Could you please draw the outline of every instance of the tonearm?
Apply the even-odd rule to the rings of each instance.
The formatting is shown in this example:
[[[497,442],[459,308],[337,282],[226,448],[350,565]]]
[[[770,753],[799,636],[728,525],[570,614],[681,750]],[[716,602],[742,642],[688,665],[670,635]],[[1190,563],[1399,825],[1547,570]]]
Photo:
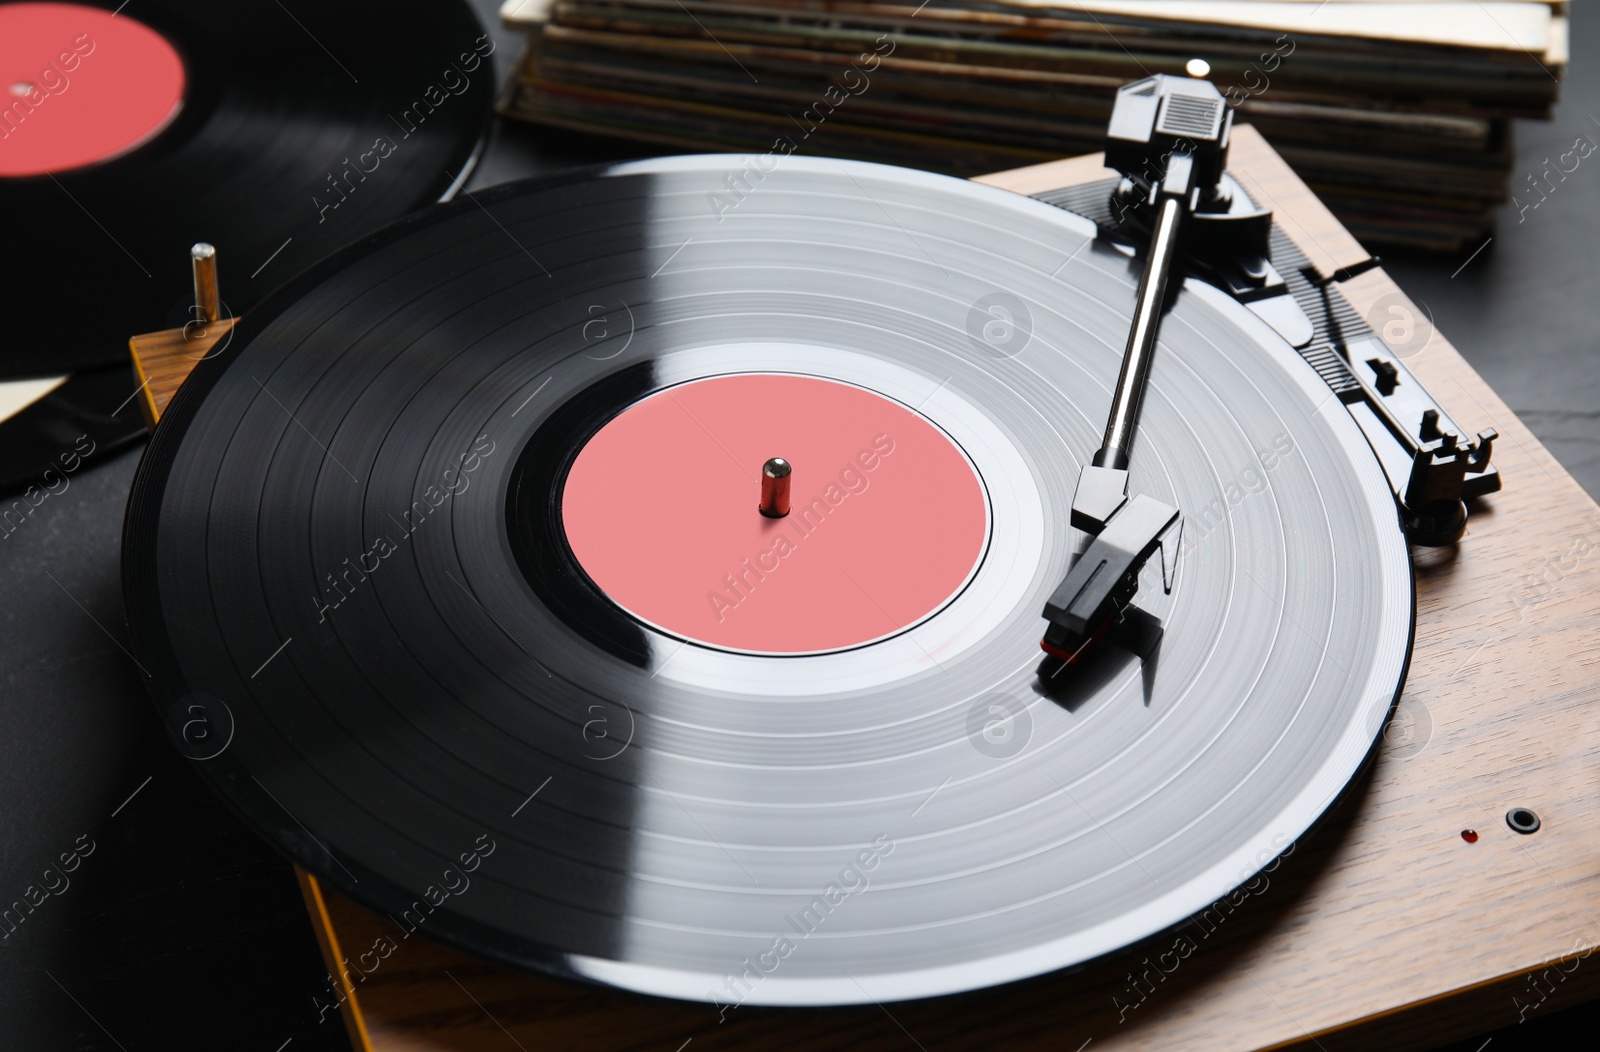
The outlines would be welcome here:
[[[1071,525],[1092,538],[1045,605],[1044,651],[1070,665],[1131,612],[1152,620],[1131,606],[1143,567],[1161,550],[1163,586],[1171,590],[1177,546],[1165,543],[1181,525],[1181,510],[1146,494],[1130,495],[1128,468],[1142,400],[1174,272],[1191,273],[1230,294],[1273,325],[1295,348],[1307,347],[1314,329],[1271,260],[1272,212],[1256,207],[1224,173],[1233,113],[1215,87],[1205,80],[1155,75],[1119,89],[1109,124],[1105,163],[1122,175],[1110,200],[1116,235],[1141,247],[1145,258],[1134,313],[1101,447],[1080,473],[1071,508]],[[1456,542],[1466,527],[1466,498],[1499,489],[1499,475],[1489,462],[1496,433],[1490,428],[1465,441],[1442,410],[1376,337],[1332,335],[1342,360],[1317,367],[1366,434],[1389,478],[1409,541],[1439,547]],[[1326,286],[1309,274],[1296,274],[1294,280]]]

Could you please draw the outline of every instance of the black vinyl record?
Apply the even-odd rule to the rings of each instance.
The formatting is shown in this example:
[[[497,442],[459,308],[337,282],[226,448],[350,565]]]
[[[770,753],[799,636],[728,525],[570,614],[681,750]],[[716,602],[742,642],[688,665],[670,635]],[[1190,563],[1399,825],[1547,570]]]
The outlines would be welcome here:
[[[1139,599],[1167,627],[1158,649],[1142,656],[1113,647],[1065,678],[1041,677],[1041,608],[1086,540],[1067,525],[1074,481],[1098,444],[1133,306],[1140,262],[1099,240],[1087,219],[996,189],[882,166],[795,158],[705,157],[643,162],[496,188],[410,217],[319,264],[245,317],[234,345],[196,368],[158,427],[135,482],[125,528],[124,583],[134,648],[173,740],[250,825],[333,886],[424,934],[515,966],[688,1000],[797,1005],[887,1001],[966,990],[1079,964],[1169,928],[1225,894],[1284,851],[1332,804],[1368,755],[1403,681],[1411,641],[1411,568],[1386,478],[1350,415],[1306,362],[1251,312],[1208,285],[1187,281],[1166,318],[1133,456],[1132,488],[1185,509],[1188,529],[1170,593],[1150,566]],[[564,482],[594,433],[628,407],[695,381],[770,375],[814,377],[881,394],[949,435],[982,479],[988,526],[981,563],[957,596],[903,632],[837,651],[777,656],[697,644],[631,616],[593,584],[563,532]],[[617,519],[614,530],[661,565],[682,557],[659,546],[666,522],[703,516],[706,481],[642,450],[640,464],[679,480],[672,499]],[[841,578],[837,609],[869,602]]]
[[[273,288],[335,249],[416,208],[442,199],[463,183],[485,132],[494,93],[492,43],[467,5],[459,0],[401,0],[281,4],[273,0],[142,0],[132,5],[100,0],[90,4],[143,24],[170,44],[183,65],[183,89],[175,116],[146,142],[95,164],[0,178],[0,200],[9,230],[0,279],[13,303],[0,349],[0,376],[52,374],[126,361],[128,336],[183,324],[193,297],[188,248],[201,240],[217,246],[223,307],[233,315],[247,313]],[[115,51],[121,40],[78,32],[77,5],[51,5],[66,9],[57,31],[40,39],[61,41],[26,66],[42,84],[61,87],[60,96],[20,81],[0,108],[8,145],[21,149],[34,136],[73,134],[57,126],[93,73],[127,57]]]
[[[0,497],[21,491],[30,503],[38,498],[38,487],[59,487],[63,470],[76,472],[83,464],[145,439],[148,430],[136,400],[130,396],[131,381],[126,367],[110,367],[80,371],[16,413],[3,419],[6,440],[0,447]]]

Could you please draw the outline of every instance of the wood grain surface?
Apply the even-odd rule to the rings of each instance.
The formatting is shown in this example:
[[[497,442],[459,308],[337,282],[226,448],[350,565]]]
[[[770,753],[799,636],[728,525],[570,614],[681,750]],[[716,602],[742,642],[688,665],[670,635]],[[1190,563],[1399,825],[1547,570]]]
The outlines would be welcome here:
[[[1269,1048],[1416,1050],[1553,1011],[1600,993],[1600,801],[1600,510],[1440,334],[1434,332],[1405,362],[1464,428],[1496,427],[1504,490],[1476,504],[1466,536],[1453,550],[1413,550],[1417,582],[1416,642],[1406,690],[1373,764],[1323,822],[1270,871],[1170,934],[1073,973],[1055,974],[989,991],[919,1002],[822,1010],[739,1008],[720,1018],[715,1007],[654,1000],[523,975],[467,958],[372,914],[302,875],[302,883],[342,1004],[335,1008],[361,1052],[500,1052],[558,1048],[690,1052],[724,1048],[938,1050],[996,1048],[1237,1052]],[[1231,170],[1327,277],[1368,257],[1252,129],[1236,128]],[[983,177],[986,183],[1028,193],[1106,176],[1097,158],[1082,158]],[[157,414],[181,379],[185,346],[135,340],[136,360]],[[1380,268],[1336,284],[1360,312],[1407,301]],[[1528,837],[1512,832],[1503,817],[1513,806],[1534,808],[1544,827]]]
[[[208,354],[228,337],[239,319],[227,318],[201,326],[181,327],[132,337],[129,342],[136,379],[140,382],[139,403],[147,425],[154,427],[180,385]]]

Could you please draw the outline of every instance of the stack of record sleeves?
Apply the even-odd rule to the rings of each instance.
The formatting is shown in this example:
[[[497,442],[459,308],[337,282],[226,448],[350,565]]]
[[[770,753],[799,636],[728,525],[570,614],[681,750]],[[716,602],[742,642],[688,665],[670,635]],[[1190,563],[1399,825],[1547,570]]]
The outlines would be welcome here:
[[[847,0],[508,0],[501,17],[528,32],[528,45],[501,98],[501,113],[537,122],[619,135],[675,148],[793,153],[868,159],[970,175],[1096,150],[1116,87],[1150,72],[1207,75],[1237,108],[1237,120],[1255,124],[1359,239],[1449,251],[1487,236],[1496,205],[1510,199],[1511,118],[1547,118],[1567,62],[1567,3],[1530,0],[938,0],[886,2]]]

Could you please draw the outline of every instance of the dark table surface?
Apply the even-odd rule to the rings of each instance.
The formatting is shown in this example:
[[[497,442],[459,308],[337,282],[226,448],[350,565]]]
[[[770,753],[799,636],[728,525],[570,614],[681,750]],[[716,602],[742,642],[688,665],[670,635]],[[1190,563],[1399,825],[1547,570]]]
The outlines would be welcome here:
[[[127,652],[117,563],[122,512],[138,456],[136,449],[84,470],[0,545],[0,743],[0,900],[16,898],[65,852],[79,849],[81,860],[64,886],[0,943],[0,1047],[7,1050],[236,1049],[278,1052],[348,1048],[342,1026],[331,1014],[321,1023],[312,1001],[329,983],[289,866],[246,831],[205,788],[168,743]],[[1492,242],[1452,257],[1390,257],[1389,271],[1590,493],[1600,495],[1600,355],[1596,335],[1600,233],[1600,157],[1584,163],[1532,208],[1504,207]],[[1600,73],[1590,60],[1600,43],[1600,12],[1580,3],[1572,8],[1572,66],[1552,122],[1519,124],[1515,183],[1544,170],[1546,158],[1568,151],[1579,135],[1600,135]],[[471,188],[575,165],[651,154],[649,147],[498,122]],[[1451,1046],[1464,1052],[1589,1047],[1598,1013],[1589,1005]],[[494,0],[473,1],[498,43],[495,58],[502,79],[514,60],[520,40],[497,26]],[[1495,422],[1462,415],[1472,429]]]

